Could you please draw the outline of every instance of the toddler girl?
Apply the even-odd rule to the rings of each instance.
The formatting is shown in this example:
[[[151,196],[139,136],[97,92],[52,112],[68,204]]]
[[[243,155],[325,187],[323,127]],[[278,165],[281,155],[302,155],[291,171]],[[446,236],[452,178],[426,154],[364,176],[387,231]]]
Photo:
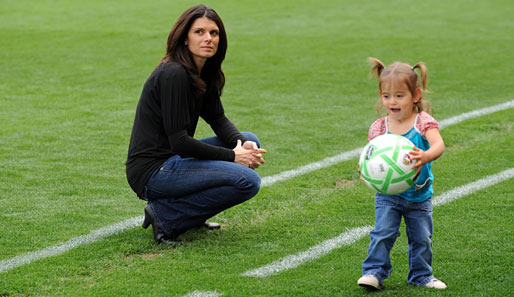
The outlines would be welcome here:
[[[432,162],[444,153],[444,143],[439,131],[439,126],[437,121],[426,112],[431,108],[427,101],[422,98],[422,93],[426,90],[427,78],[427,70],[423,62],[412,66],[405,63],[396,62],[386,67],[380,60],[373,58],[368,58],[372,64],[371,74],[376,73],[379,81],[379,101],[377,105],[377,112],[382,106],[386,111],[388,116],[376,120],[369,129],[368,140],[386,133],[391,133],[401,135],[412,141],[415,146],[414,151],[410,154],[413,159],[418,161],[412,166],[417,169],[419,175],[414,185],[406,191],[394,196],[390,196],[377,193],[375,197],[375,227],[370,233],[371,242],[369,247],[368,254],[362,265],[362,276],[358,281],[358,285],[368,288],[377,290],[383,288],[383,281],[390,276],[392,269],[390,258],[390,251],[396,239],[400,235],[399,230],[402,216],[405,221],[408,240],[409,266],[408,283],[415,285],[441,289],[445,289],[446,285],[441,281],[435,278],[432,273],[432,235],[433,231],[432,212],[433,175],[431,171]],[[418,75],[415,69],[420,69],[421,83]]]

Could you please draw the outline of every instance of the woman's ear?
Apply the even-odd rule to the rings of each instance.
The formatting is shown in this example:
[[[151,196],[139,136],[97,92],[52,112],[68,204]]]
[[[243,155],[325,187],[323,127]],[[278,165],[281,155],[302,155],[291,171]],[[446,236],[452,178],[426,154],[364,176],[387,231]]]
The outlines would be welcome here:
[[[185,39],[184,43],[187,47],[188,43],[188,41],[189,40]]]

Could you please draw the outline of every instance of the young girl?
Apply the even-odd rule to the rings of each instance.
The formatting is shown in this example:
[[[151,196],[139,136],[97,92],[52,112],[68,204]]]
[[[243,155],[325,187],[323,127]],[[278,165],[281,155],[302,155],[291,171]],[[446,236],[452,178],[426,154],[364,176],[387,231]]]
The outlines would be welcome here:
[[[368,288],[377,290],[383,288],[383,281],[390,276],[392,269],[390,258],[390,251],[396,239],[400,235],[399,228],[403,215],[405,221],[409,247],[409,273],[407,279],[410,284],[432,288],[445,289],[446,285],[441,281],[435,278],[432,273],[432,204],[431,197],[433,193],[432,185],[433,181],[433,175],[431,171],[432,162],[444,153],[444,143],[439,131],[438,122],[428,114],[430,106],[422,97],[422,93],[426,90],[427,78],[427,70],[423,62],[412,66],[405,63],[396,62],[387,67],[380,61],[374,58],[368,58],[372,64],[371,74],[376,73],[379,81],[379,101],[377,105],[377,110],[382,107],[386,110],[388,116],[376,120],[369,129],[368,141],[384,133],[391,133],[401,135],[412,141],[415,146],[414,151],[409,155],[417,161],[413,167],[418,169],[419,176],[415,184],[409,190],[395,196],[390,196],[377,193],[375,197],[375,227],[370,233],[371,241],[368,252],[368,256],[364,261],[362,267],[363,276],[358,280],[358,285]],[[421,84],[417,73],[416,68],[420,70],[421,76]]]

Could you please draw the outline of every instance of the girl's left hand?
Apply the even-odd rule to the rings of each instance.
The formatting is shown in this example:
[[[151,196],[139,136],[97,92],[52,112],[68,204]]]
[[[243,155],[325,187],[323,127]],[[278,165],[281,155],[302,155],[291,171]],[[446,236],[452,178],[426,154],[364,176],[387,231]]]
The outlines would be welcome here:
[[[434,128],[426,131],[426,137],[429,143],[430,147],[426,152],[414,146],[414,151],[409,154],[413,159],[418,161],[411,167],[413,168],[418,168],[417,172],[418,174],[424,164],[434,161],[442,155],[444,151],[444,142],[439,132],[439,128]]]
[[[427,155],[426,152],[414,146],[414,151],[409,153],[409,154],[412,158],[412,159],[418,161],[411,167],[413,168],[417,168],[417,172],[419,172],[424,164],[425,164],[431,161]]]

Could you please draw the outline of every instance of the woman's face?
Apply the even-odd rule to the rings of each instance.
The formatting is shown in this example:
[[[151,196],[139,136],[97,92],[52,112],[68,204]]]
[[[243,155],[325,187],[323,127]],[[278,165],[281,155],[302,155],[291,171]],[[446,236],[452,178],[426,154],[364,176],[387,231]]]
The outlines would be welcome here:
[[[217,51],[219,40],[219,29],[216,23],[212,20],[202,16],[194,21],[189,30],[187,38],[185,42],[186,45],[192,54],[196,65],[200,68],[202,67],[207,59],[215,55]]]

